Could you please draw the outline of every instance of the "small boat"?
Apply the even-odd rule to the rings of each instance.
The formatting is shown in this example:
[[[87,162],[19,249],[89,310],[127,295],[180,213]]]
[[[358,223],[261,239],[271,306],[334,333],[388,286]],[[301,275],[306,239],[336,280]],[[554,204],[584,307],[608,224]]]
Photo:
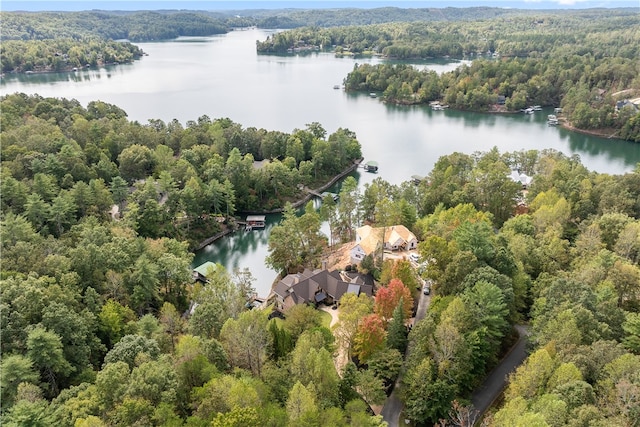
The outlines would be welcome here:
[[[558,120],[556,115],[550,114],[552,115],[548,115],[547,122],[547,124],[551,126],[555,126],[558,125]]]
[[[538,105],[535,105],[531,107],[533,110],[534,111],[541,111],[542,109],[542,107]]]
[[[533,114],[534,112],[533,108],[529,107],[531,108],[527,108],[522,111],[526,114]]]
[[[373,92],[372,91],[369,95],[370,97],[375,98],[377,97],[377,94]]]
[[[333,89],[340,89],[340,85],[335,85],[334,84]]]

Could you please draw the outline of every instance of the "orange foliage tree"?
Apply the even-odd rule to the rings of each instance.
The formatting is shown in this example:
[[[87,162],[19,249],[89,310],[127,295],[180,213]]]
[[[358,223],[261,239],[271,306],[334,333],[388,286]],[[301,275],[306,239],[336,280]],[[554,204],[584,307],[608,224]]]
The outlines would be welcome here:
[[[376,314],[375,313],[366,316],[362,318],[358,326],[358,330],[354,339],[354,353],[358,358],[360,362],[364,362],[371,356],[378,351],[383,349],[385,345],[385,341],[387,333],[385,321]]]
[[[374,307],[374,312],[384,320],[389,321],[393,316],[393,312],[402,298],[405,319],[410,319],[413,305],[413,300],[410,289],[404,285],[402,281],[398,279],[392,279],[387,286],[382,287],[376,292]]]

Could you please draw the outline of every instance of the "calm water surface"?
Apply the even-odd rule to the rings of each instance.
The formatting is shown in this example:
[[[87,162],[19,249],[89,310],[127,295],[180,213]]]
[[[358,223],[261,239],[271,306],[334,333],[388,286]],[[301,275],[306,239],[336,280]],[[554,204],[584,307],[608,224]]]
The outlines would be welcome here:
[[[362,145],[365,159],[378,161],[380,168],[379,176],[396,185],[415,174],[426,176],[439,157],[456,151],[467,153],[490,150],[495,145],[502,151],[554,148],[568,155],[578,154],[588,169],[615,174],[632,170],[640,160],[640,145],[586,136],[546,125],[548,110],[532,115],[492,115],[451,111],[433,111],[424,105],[410,107],[387,105],[367,94],[350,94],[333,89],[357,63],[378,63],[379,59],[335,58],[332,54],[316,53],[304,56],[256,55],[255,41],[265,39],[269,32],[261,30],[246,30],[207,38],[181,38],[176,41],[138,44],[148,55],[133,64],[69,73],[5,77],[0,84],[1,94],[21,92],[49,97],[75,98],[84,105],[93,100],[100,100],[118,105],[128,113],[130,119],[145,123],[150,119],[179,120],[182,124],[206,114],[211,118],[227,117],[244,126],[289,132],[317,121],[330,133],[343,126],[354,131]],[[198,253],[195,264],[209,260],[222,263],[228,269],[248,267],[257,279],[256,286],[260,295],[266,295],[276,273],[264,266],[269,229],[279,217],[272,217],[265,231],[242,232],[216,242]],[[460,62],[417,62],[418,67],[443,72],[456,68]],[[360,184],[368,183],[376,176],[364,173],[357,174]]]

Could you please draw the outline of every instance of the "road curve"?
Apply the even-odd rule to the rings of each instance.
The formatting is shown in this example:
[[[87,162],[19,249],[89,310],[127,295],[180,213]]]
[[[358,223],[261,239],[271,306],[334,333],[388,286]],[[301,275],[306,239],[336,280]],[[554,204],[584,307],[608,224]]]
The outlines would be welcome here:
[[[478,420],[486,412],[495,401],[504,389],[507,383],[507,376],[523,363],[527,356],[526,347],[527,343],[528,331],[527,326],[517,325],[515,327],[519,335],[519,339],[509,352],[496,367],[492,370],[484,381],[472,394],[471,401],[474,408],[479,413]],[[390,427],[400,427],[400,415],[403,408],[403,403],[399,398],[400,378],[398,378],[392,393],[385,402],[381,414]],[[416,317],[416,321],[423,318],[430,301],[430,297],[423,296],[419,304]]]

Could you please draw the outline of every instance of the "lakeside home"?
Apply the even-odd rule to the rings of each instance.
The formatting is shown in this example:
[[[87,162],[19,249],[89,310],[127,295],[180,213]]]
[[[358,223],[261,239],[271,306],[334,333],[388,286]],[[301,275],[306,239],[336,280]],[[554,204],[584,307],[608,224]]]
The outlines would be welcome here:
[[[324,304],[329,305],[337,303],[345,293],[353,293],[358,296],[362,293],[373,297],[373,283],[371,279],[361,274],[335,270],[331,272],[324,267],[320,269],[312,270],[307,269],[301,273],[289,274],[282,279],[273,287],[272,292],[267,299],[267,304],[273,303],[276,310],[285,311],[296,304]]]
[[[377,251],[382,245],[384,250],[397,251],[403,250],[406,251],[412,250],[417,248],[418,241],[415,235],[403,225],[397,225],[386,227],[381,227],[373,228],[369,224],[356,229],[356,239],[355,244],[350,252],[350,258],[352,263],[357,264],[361,262],[364,257]],[[384,231],[384,237],[381,236]]]

